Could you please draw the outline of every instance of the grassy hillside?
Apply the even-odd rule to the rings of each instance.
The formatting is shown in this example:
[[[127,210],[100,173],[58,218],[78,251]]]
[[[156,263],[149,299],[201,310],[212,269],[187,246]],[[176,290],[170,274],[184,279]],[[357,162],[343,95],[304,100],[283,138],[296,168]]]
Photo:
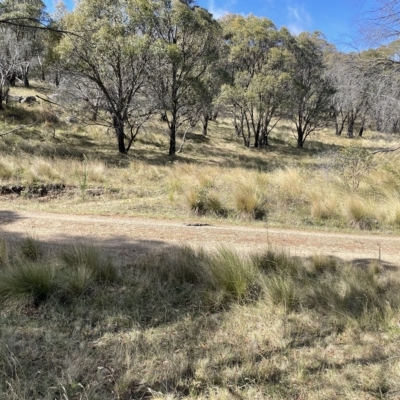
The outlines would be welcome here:
[[[128,265],[119,265],[94,246],[39,243],[31,236],[14,243],[0,238],[0,400],[23,399],[69,400],[116,399],[398,399],[400,395],[399,323],[400,319],[400,277],[398,269],[377,261],[354,265],[321,255],[302,260],[268,247],[262,254],[242,256],[223,248],[213,253],[186,247],[172,247],[135,259]],[[324,229],[400,232],[400,169],[397,152],[370,152],[398,147],[398,137],[368,132],[363,140],[350,140],[326,130],[311,137],[303,150],[297,150],[289,126],[282,124],[272,135],[269,150],[245,149],[226,118],[212,123],[208,137],[191,131],[181,153],[172,159],[167,156],[167,138],[161,123],[155,120],[140,136],[129,156],[119,156],[113,134],[102,128],[66,122],[68,115],[44,102],[30,106],[12,105],[0,114],[0,156],[1,208],[51,211],[55,212],[136,215],[166,218],[216,220],[220,223],[248,223]],[[47,88],[15,89],[30,94]]]
[[[371,151],[398,147],[398,136],[366,132],[362,140],[336,136],[328,129],[309,137],[304,150],[296,149],[291,127],[283,122],[271,136],[271,148],[261,150],[245,148],[241,139],[234,134],[229,119],[223,118],[211,123],[209,135],[205,138],[197,128],[188,133],[182,152],[172,159],[167,156],[168,140],[165,126],[155,119],[142,133],[128,156],[118,155],[115,137],[105,128],[65,122],[72,119],[61,109],[42,100],[30,106],[18,105],[9,106],[0,116],[0,165],[0,182],[4,189],[0,201],[8,208],[52,210],[58,212],[116,214],[176,218],[222,218],[228,222],[247,220],[261,220],[271,226],[292,226],[337,229],[353,229],[399,231],[400,221],[400,170],[398,159],[400,151],[370,155]],[[44,87],[38,86],[30,89],[14,88],[14,95],[38,94],[43,97],[50,92]],[[9,193],[9,186],[20,186],[17,196]],[[6,134],[22,125],[26,127]]]

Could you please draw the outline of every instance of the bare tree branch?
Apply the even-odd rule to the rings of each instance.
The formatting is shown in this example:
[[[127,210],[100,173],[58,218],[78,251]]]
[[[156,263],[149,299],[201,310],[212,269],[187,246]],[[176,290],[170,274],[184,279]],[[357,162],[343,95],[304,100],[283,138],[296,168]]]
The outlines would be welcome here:
[[[34,123],[27,125],[21,125],[16,128],[13,129],[13,130],[3,133],[0,134],[0,137],[3,137],[16,131],[33,126],[34,125],[38,122],[36,120]]]
[[[400,146],[395,148],[389,149],[383,149],[372,152],[371,154],[375,154],[382,153],[386,154],[390,152],[394,152],[400,149]]]

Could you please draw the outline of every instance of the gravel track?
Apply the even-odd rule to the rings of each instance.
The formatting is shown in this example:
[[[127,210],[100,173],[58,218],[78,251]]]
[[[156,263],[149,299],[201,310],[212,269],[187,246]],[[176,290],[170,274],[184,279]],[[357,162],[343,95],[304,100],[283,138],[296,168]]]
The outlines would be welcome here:
[[[31,235],[51,246],[84,241],[100,245],[124,262],[128,262],[139,255],[169,247],[184,244],[214,248],[222,245],[231,247],[239,251],[256,251],[271,246],[275,249],[284,249],[294,256],[306,257],[317,254],[329,255],[350,261],[372,260],[381,258],[384,262],[400,267],[400,236],[389,235],[333,233],[301,230],[278,229],[262,227],[225,225],[219,222],[212,225],[203,225],[173,220],[167,220],[109,216],[73,215],[38,212],[13,211],[1,210],[0,215],[0,236],[12,239]]]

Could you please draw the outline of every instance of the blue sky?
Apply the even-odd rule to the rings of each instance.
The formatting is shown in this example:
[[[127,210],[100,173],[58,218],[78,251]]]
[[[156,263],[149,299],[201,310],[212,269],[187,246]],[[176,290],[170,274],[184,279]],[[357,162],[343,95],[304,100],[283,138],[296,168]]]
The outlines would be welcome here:
[[[298,34],[303,31],[313,31],[317,30],[323,32],[329,42],[336,44],[340,49],[346,49],[346,43],[351,43],[356,40],[357,32],[355,24],[355,19],[361,12],[366,10],[371,7],[373,0],[265,0],[197,0],[198,5],[207,8],[217,19],[227,13],[231,13],[247,15],[251,13],[257,16],[266,17],[273,21],[278,28],[285,26],[294,34]],[[46,0],[45,2],[50,10],[54,0]],[[68,7],[72,7],[73,0],[64,0]]]

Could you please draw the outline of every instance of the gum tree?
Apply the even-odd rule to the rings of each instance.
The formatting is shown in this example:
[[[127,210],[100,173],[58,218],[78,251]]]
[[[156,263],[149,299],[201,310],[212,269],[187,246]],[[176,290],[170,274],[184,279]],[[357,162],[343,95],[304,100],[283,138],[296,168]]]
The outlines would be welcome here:
[[[73,36],[64,34],[58,47],[59,59],[64,65],[67,76],[64,80],[67,95],[71,96],[80,109],[89,109],[94,123],[110,126],[114,131],[117,139],[119,152],[124,154],[128,152],[141,127],[151,113],[151,105],[146,99],[145,87],[148,80],[152,40],[141,17],[141,4],[133,0],[105,0],[100,3],[95,0],[81,0],[73,12],[65,16],[62,22],[62,29],[77,33]],[[128,128],[129,136],[125,133]]]
[[[290,81],[289,74],[282,68],[288,55],[285,46],[285,42],[290,39],[290,33],[284,28],[279,32],[271,21],[265,18],[259,18],[252,15],[245,17],[237,15],[229,15],[223,19],[224,36],[230,49],[229,60],[229,66],[232,77],[232,84],[223,86],[222,98],[228,111],[232,114],[237,134],[242,135],[245,146],[249,147],[253,136],[254,147],[264,147],[268,145],[268,135],[283,115],[283,106],[286,100]]]
[[[318,32],[311,34],[303,31],[290,45],[291,61],[288,65],[291,77],[290,92],[290,99],[288,103],[287,114],[288,118],[292,121],[296,129],[297,148],[302,148],[309,135],[315,131],[326,126],[330,122],[328,117],[331,103],[331,98],[334,92],[333,86],[331,84],[325,73],[326,69],[324,61],[324,54],[327,44]]]
[[[151,20],[150,24],[154,40],[154,57],[152,61],[149,92],[155,106],[160,112],[168,126],[169,136],[169,155],[174,155],[176,151],[176,136],[179,129],[186,123],[194,123],[193,118],[197,118],[199,107],[204,95],[207,73],[212,67],[214,62],[218,60],[220,48],[221,29],[218,23],[206,9],[177,0],[156,0],[147,3],[146,20]]]

